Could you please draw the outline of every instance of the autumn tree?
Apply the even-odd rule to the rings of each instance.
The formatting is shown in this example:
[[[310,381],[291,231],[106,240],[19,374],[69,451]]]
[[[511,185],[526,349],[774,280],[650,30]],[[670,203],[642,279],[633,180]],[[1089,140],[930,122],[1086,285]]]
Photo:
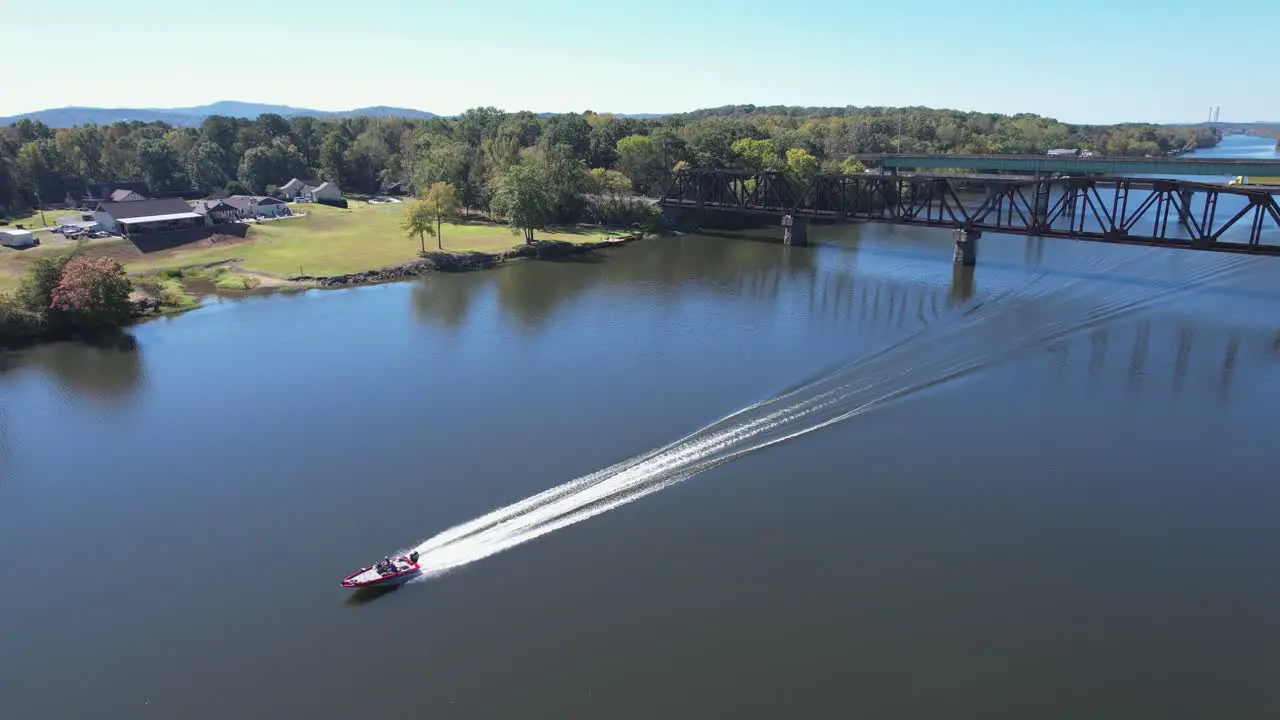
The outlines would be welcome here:
[[[14,299],[27,311],[43,315],[50,309],[54,291],[60,281],[64,269],[69,262],[83,255],[83,245],[77,245],[71,252],[37,258],[32,264],[29,275],[23,280]]]
[[[434,225],[435,219],[431,206],[423,199],[406,202],[404,209],[404,220],[401,226],[405,233],[411,237],[416,235],[420,238],[421,252],[425,254],[425,235],[437,235]]]
[[[429,188],[423,200],[435,221],[435,234],[437,238],[438,249],[443,250],[442,244],[441,225],[443,221],[456,217],[461,205],[456,188],[452,184],[444,182],[435,182]]]
[[[65,264],[51,294],[50,311],[51,319],[57,316],[69,325],[87,329],[98,329],[118,326],[128,320],[132,312],[129,297],[132,287],[122,265],[115,259],[80,255],[72,258]]]

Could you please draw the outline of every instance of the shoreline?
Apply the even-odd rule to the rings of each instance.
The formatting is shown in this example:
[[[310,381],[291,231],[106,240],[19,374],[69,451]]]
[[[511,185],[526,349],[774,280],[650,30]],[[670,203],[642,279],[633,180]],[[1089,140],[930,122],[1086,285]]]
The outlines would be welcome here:
[[[458,253],[431,251],[418,260],[393,266],[330,276],[299,275],[282,278],[256,271],[240,268],[236,259],[197,264],[178,269],[208,269],[219,266],[228,267],[233,274],[259,281],[252,289],[231,290],[214,287],[198,292],[199,298],[191,298],[191,302],[176,305],[163,302],[155,293],[137,286],[163,276],[151,273],[130,277],[135,285],[135,296],[131,301],[134,315],[120,327],[97,338],[59,335],[44,335],[24,338],[15,344],[0,344],[0,350],[17,350],[51,342],[70,341],[99,341],[126,333],[128,328],[152,320],[175,317],[203,306],[203,298],[210,296],[233,298],[331,288],[350,288],[404,281],[436,272],[467,272],[497,268],[512,262],[526,260],[553,260],[587,254],[601,249],[625,246],[648,237],[643,231],[636,231],[594,242],[575,243],[558,240],[544,240],[498,252],[469,251]]]
[[[241,290],[212,287],[202,287],[193,293],[200,298],[211,296],[234,298],[322,289],[350,288],[399,282],[439,272],[468,272],[498,268],[509,263],[524,260],[553,260],[590,253],[601,249],[624,246],[647,238],[645,233],[637,231],[593,242],[575,243],[558,240],[544,240],[499,252],[466,251],[462,252],[430,251],[418,260],[397,265],[329,276],[297,275],[281,277],[240,267],[237,259],[220,260],[212,263],[202,263],[177,270],[205,270],[217,267],[227,267],[231,274],[253,280],[256,284],[251,288]],[[204,303],[198,300],[181,306],[163,303],[153,292],[139,291],[141,296],[133,301],[135,314],[124,328],[149,320],[177,316],[200,308]],[[189,290],[194,290],[190,285],[208,282],[202,278],[193,278],[182,283]],[[135,286],[154,277],[149,273],[133,278]]]
[[[645,238],[642,232],[634,232],[593,242],[575,243],[558,240],[543,240],[498,252],[471,251],[456,253],[444,251],[429,251],[419,260],[393,266],[330,276],[295,275],[283,278],[284,282],[295,283],[300,287],[350,287],[393,282],[437,272],[467,272],[495,268],[516,260],[550,260],[584,254],[603,248],[624,246]]]

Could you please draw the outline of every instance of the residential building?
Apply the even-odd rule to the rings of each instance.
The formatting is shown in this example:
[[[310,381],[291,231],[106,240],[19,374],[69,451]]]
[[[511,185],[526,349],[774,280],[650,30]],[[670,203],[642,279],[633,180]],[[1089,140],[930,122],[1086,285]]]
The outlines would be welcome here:
[[[333,182],[294,178],[280,187],[280,192],[283,197],[290,200],[305,202],[330,201],[342,201],[342,194],[337,184]]]
[[[92,208],[101,202],[123,202],[142,199],[146,199],[149,190],[145,182],[137,181],[88,185],[79,193],[68,192],[64,203],[71,207]]]
[[[143,200],[148,198],[134,190],[126,188],[119,188],[112,191],[110,198],[110,202],[127,202]]]
[[[99,202],[93,209],[94,219],[106,230],[123,235],[156,232],[202,226],[206,221],[206,217],[195,212],[187,202],[179,198],[162,198],[120,202]]]
[[[205,225],[225,224],[234,222],[240,218],[239,208],[222,200],[201,200],[190,203],[192,211],[206,218]]]
[[[281,196],[290,199],[301,195],[306,187],[315,187],[321,184],[321,181],[310,179],[304,179],[294,178],[279,187],[279,192]]]
[[[277,217],[290,214],[288,204],[276,198],[264,196],[233,195],[222,200],[238,209],[240,218],[264,217]]]

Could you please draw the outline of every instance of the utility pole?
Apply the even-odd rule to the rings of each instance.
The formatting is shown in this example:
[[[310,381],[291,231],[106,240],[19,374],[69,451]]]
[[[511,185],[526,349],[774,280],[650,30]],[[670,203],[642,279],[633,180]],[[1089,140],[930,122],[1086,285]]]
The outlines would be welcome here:
[[[43,227],[47,227],[47,222],[44,215],[42,206],[43,204],[38,187],[33,184],[33,192],[37,201],[37,208],[40,212],[41,222]]]
[[[897,151],[900,156],[902,152],[902,122],[903,118],[901,109],[898,113],[897,145]]]

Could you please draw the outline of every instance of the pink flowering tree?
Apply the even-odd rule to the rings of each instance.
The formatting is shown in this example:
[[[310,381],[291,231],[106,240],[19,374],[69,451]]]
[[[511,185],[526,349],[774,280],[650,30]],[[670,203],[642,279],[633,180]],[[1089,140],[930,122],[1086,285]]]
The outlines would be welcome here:
[[[64,266],[50,295],[50,311],[59,315],[70,324],[83,327],[114,327],[123,323],[132,315],[129,297],[132,287],[121,264],[114,259],[87,257],[83,255],[71,258]]]

